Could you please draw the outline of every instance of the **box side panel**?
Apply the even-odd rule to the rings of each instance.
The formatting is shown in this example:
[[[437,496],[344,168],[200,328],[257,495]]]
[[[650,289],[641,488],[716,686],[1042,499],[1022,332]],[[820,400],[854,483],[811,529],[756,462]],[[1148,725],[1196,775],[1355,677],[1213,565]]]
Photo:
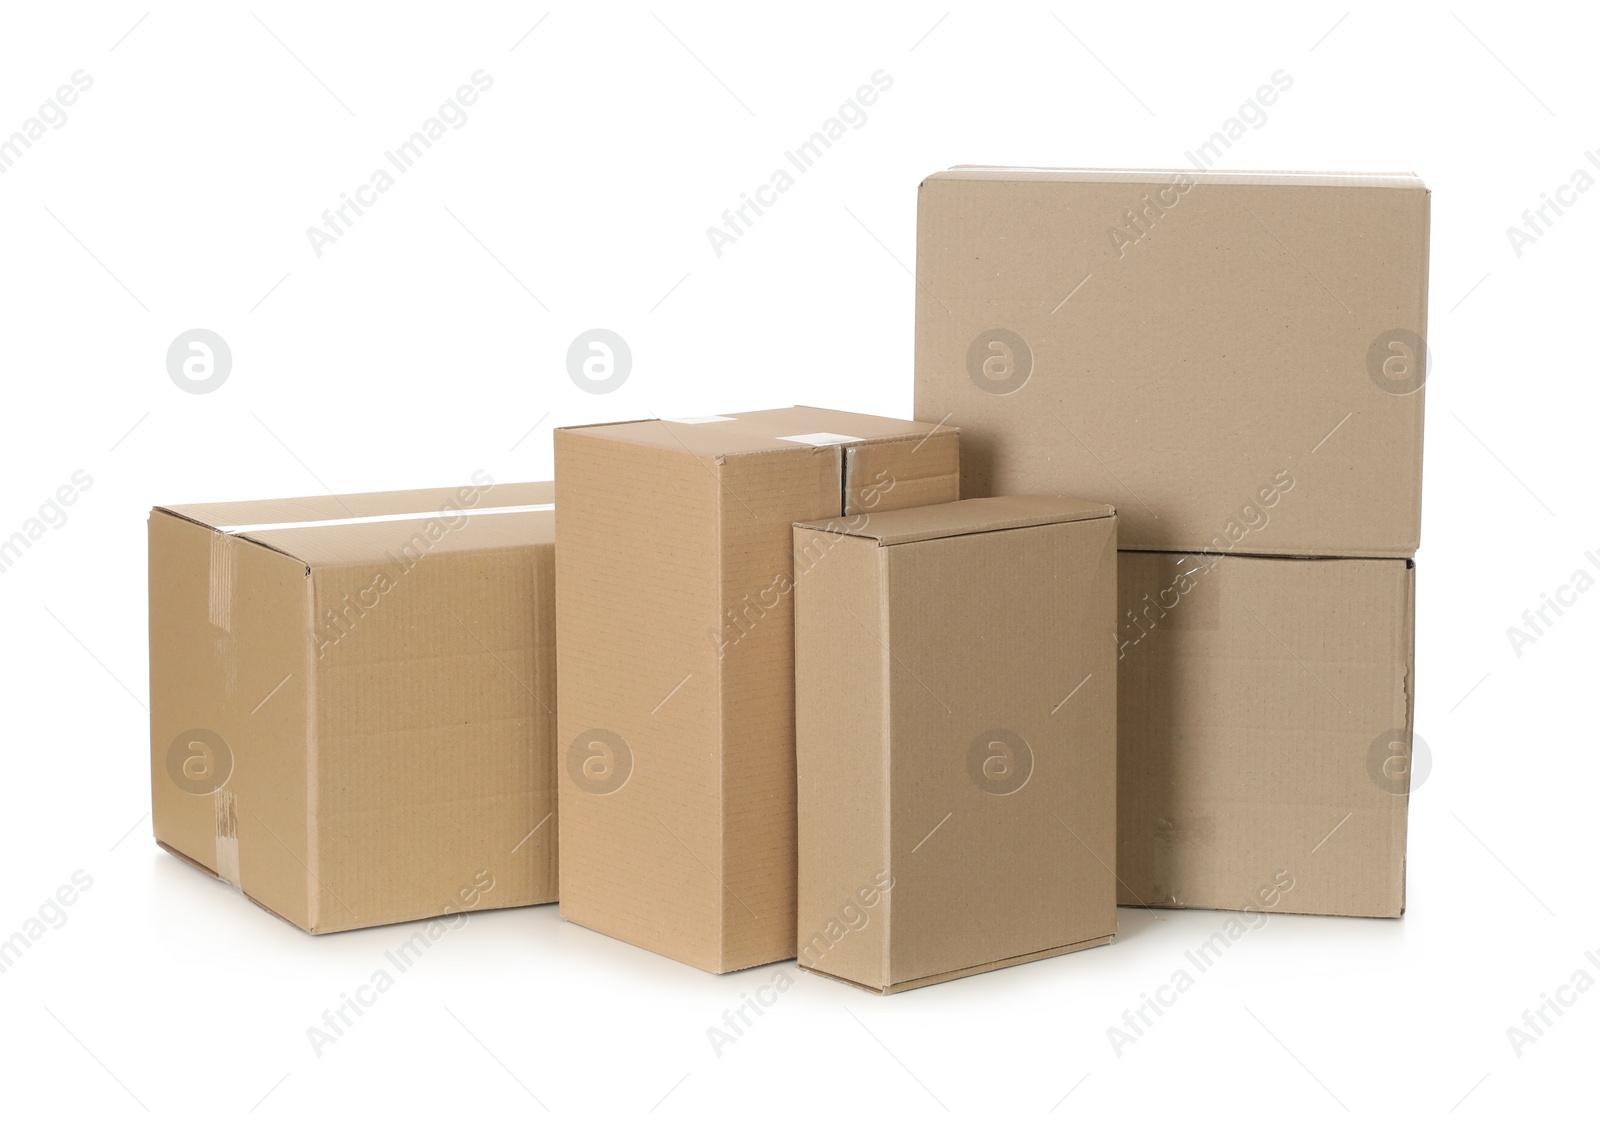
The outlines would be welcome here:
[[[556,839],[553,744],[555,667],[551,630],[554,552],[549,543],[471,553],[407,553],[398,537],[393,551],[377,564],[317,568],[314,572],[316,717],[313,734],[314,846],[307,864],[316,879],[320,932],[347,929],[480,909],[550,902],[556,897]],[[407,525],[392,524],[399,537]]]
[[[796,822],[795,817],[795,699],[792,531],[794,522],[839,514],[842,457],[837,446],[731,458],[720,466],[721,629],[716,649],[722,686],[720,754],[723,840],[719,857],[722,885],[723,971],[794,957],[795,953]]]
[[[1416,516],[1408,550],[1402,553],[1412,559],[1420,547],[1425,428],[1424,415],[1427,377],[1431,374],[1431,353],[1427,349],[1428,330],[1429,270],[1431,250],[1431,190],[1423,194],[1420,221],[1420,246],[1415,251],[1419,257],[1420,282],[1413,303],[1402,306],[1401,318],[1414,321],[1423,344],[1423,355],[1409,355],[1410,365],[1406,363],[1408,355],[1402,348],[1398,353],[1392,344],[1385,343],[1385,361],[1391,364],[1392,379],[1385,377],[1382,382],[1392,390],[1403,392],[1409,384],[1403,380],[1409,379],[1423,383],[1411,394],[1416,400],[1416,414],[1411,461],[1403,480],[1414,480]],[[1379,373],[1384,373],[1380,362]]]
[[[1120,558],[1120,798],[1118,868],[1125,903],[1363,916],[1397,916],[1402,909],[1411,701],[1412,571],[1404,560],[1301,560],[1126,552]]]
[[[934,976],[1110,936],[1116,930],[1114,878],[1116,688],[1113,645],[1116,569],[1115,519],[1105,518],[906,543],[884,548],[889,560],[887,642],[895,657],[890,665],[892,917],[890,956],[894,983]]]
[[[876,543],[797,527],[794,532],[798,850],[798,958],[800,965],[874,988],[887,987],[890,869],[887,845],[888,758],[887,695],[888,654],[875,637],[883,621],[882,552]]]
[[[714,464],[683,451],[631,446],[593,436],[593,431],[563,429],[556,434],[557,528],[558,767],[562,915],[572,921],[707,970],[721,970],[723,910],[740,908],[722,887],[721,700],[718,487]]]
[[[308,582],[304,566],[296,560],[157,511],[149,521],[149,572],[152,808],[155,839],[237,887],[274,912],[305,929],[314,925],[305,866],[308,812],[306,778]]]
[[[1420,345],[1426,329],[1428,194],[1420,189],[1198,184],[1176,172],[1169,184],[928,180],[919,195],[916,415],[961,427],[964,496],[1044,491],[1100,497],[1117,505],[1124,549],[1239,550],[1268,554],[1409,557],[1419,540],[1422,409]]]
[[[1415,648],[1415,563],[1409,563],[1397,578],[1401,617],[1395,655],[1395,670],[1402,693],[1403,721],[1400,726],[1402,733],[1390,741],[1387,752],[1369,750],[1369,758],[1383,758],[1372,763],[1369,771],[1381,777],[1379,785],[1391,794],[1389,831],[1393,847],[1398,855],[1398,870],[1391,864],[1383,871],[1394,883],[1389,899],[1391,905],[1397,900],[1396,914],[1403,914],[1406,907],[1407,850],[1410,791],[1415,780],[1414,721],[1416,701]]]
[[[951,502],[959,498],[960,487],[959,438],[955,429],[941,428],[915,440],[845,447],[844,516]]]

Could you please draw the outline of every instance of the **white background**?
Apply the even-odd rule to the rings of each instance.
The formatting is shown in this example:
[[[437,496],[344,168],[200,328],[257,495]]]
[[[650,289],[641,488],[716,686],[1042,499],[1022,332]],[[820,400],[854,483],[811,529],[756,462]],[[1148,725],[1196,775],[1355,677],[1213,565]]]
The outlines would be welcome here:
[[[96,1118],[395,1113],[645,1113],[686,1118],[988,1112],[1100,1116],[1139,1105],[1328,1117],[1379,1110],[1490,1120],[1591,1095],[1600,995],[1587,991],[1519,1058],[1506,1031],[1583,969],[1600,981],[1594,842],[1597,592],[1588,592],[1519,654],[1506,631],[1581,568],[1600,575],[1600,526],[1593,496],[1595,251],[1600,191],[1585,195],[1519,256],[1505,233],[1600,146],[1589,15],[1497,6],[1187,5],[760,6],[497,5],[433,14],[260,0],[258,6],[10,5],[0,27],[0,136],[17,128],[80,68],[94,84],[0,179],[4,391],[0,539],[81,469],[94,483],[0,580],[8,752],[0,802],[0,937],[20,926],[77,870],[93,885],[0,979],[0,1095],[7,1118],[75,1102]],[[1119,1057],[1105,1030],[1173,975],[1222,915],[1124,910],[1114,946],[882,1000],[785,967],[714,978],[561,922],[554,906],[474,915],[318,1058],[305,1033],[408,935],[404,927],[309,939],[154,847],[148,820],[145,516],[151,504],[444,485],[484,468],[502,480],[547,478],[552,426],[625,417],[717,413],[799,402],[910,416],[915,188],[923,174],[954,163],[1176,167],[1279,68],[1294,84],[1219,167],[1418,171],[1434,190],[1425,531],[1419,560],[1416,728],[1434,762],[1411,802],[1410,910],[1402,922],[1276,917],[1239,944]],[[704,233],[880,68],[894,85],[747,235],[717,257]],[[479,68],[494,80],[469,115],[319,258],[305,234]],[[611,395],[588,394],[567,377],[567,344],[593,326],[619,331],[634,351],[631,377]],[[196,326],[226,338],[234,364],[221,389],[193,395],[167,376],[168,344]],[[719,1058],[705,1030],[781,969],[796,985]]]

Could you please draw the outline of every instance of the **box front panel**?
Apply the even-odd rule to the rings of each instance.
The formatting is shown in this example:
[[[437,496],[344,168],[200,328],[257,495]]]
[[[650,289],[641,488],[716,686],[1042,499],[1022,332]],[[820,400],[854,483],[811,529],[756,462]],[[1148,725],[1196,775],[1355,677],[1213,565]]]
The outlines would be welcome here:
[[[683,451],[621,445],[580,431],[559,431],[556,437],[559,705],[561,915],[585,926],[708,970],[721,970],[723,913],[733,902],[723,886],[722,741],[720,646],[724,643],[719,565],[718,481],[714,464]]]
[[[1121,556],[1119,858],[1123,903],[1365,916],[1397,916],[1404,908],[1405,840],[1411,718],[1412,570],[1405,561],[1270,559],[1124,552]]]
[[[1041,491],[1101,497],[1118,506],[1123,548],[1409,557],[1419,539],[1429,198],[1421,189],[1219,185],[1176,174],[1165,183],[927,181],[920,192],[915,413],[962,428],[964,495]]]
[[[1113,642],[1116,569],[1115,520],[1107,518],[887,546],[889,605],[887,636],[891,693],[891,972],[895,983],[919,979],[1107,936],[1115,931],[1114,849],[1116,689]]]
[[[723,799],[724,963],[726,970],[795,956],[796,813],[793,523],[840,514],[842,457],[839,447],[819,448],[730,458],[721,469],[720,551],[722,612],[716,649],[722,685],[722,739],[720,744]]]
[[[410,534],[410,524],[393,524],[396,541],[380,562],[316,570],[316,724],[313,732],[315,847],[310,859],[323,929],[332,930],[551,901],[556,898],[556,852],[554,728],[553,549],[549,544],[473,552],[446,552]]]

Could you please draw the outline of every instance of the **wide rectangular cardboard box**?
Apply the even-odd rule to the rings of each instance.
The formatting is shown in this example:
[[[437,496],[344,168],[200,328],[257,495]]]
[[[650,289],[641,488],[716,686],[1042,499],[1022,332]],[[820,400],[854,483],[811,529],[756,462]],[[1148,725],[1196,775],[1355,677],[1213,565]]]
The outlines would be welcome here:
[[[741,414],[557,429],[559,715],[562,915],[577,923],[709,971],[724,972],[789,958],[795,953],[795,805],[792,523],[956,499],[959,468],[955,429],[804,407]]]
[[[160,845],[229,883],[272,912],[314,934],[482,909],[550,902],[556,898],[553,488],[549,483],[497,484],[481,471],[468,487],[154,508],[148,520],[153,831]]]
[[[915,416],[962,428],[963,496],[1049,491],[1100,496],[1117,505],[1123,549],[1242,552],[1253,554],[1410,557],[1419,543],[1430,192],[1411,174],[1247,173],[958,168],[928,177],[919,190]]]
[[[795,527],[800,966],[883,994],[1107,943],[1115,932],[1116,697],[1116,514],[1108,505],[1050,496],[1014,496],[799,524]]]
[[[1124,904],[1397,918],[1405,909],[1407,803],[1414,772],[1424,776],[1427,761],[1412,752],[1414,568],[1410,560],[1283,559],[1220,555],[1124,552],[1120,555],[1118,872]]]

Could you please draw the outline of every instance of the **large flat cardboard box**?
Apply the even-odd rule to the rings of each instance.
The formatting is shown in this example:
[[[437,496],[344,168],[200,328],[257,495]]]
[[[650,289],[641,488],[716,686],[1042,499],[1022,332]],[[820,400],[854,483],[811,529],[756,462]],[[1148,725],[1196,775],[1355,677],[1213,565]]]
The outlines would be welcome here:
[[[1397,918],[1405,908],[1407,806],[1412,760],[1414,567],[1408,560],[1300,560],[1215,555],[1123,552],[1120,557],[1118,870],[1123,904]]]
[[[1048,496],[984,498],[795,527],[798,782],[800,842],[798,941],[799,966],[881,993],[895,992],[1107,943],[1115,933],[1116,515],[1108,505]]]
[[[796,867],[792,523],[956,499],[959,464],[955,429],[804,407],[741,414],[560,429],[555,436],[559,532],[558,642],[562,916],[585,926],[711,972],[725,972],[794,957]]]
[[[928,177],[919,190],[915,416],[962,428],[964,496],[1046,491],[1101,496],[1118,508],[1123,549],[1409,558],[1419,543],[1430,194],[1416,176],[958,168]]]
[[[315,934],[556,899],[553,489],[550,484],[496,484],[482,472],[463,488],[157,507],[148,519],[153,830],[159,844],[238,888],[263,907]]]

